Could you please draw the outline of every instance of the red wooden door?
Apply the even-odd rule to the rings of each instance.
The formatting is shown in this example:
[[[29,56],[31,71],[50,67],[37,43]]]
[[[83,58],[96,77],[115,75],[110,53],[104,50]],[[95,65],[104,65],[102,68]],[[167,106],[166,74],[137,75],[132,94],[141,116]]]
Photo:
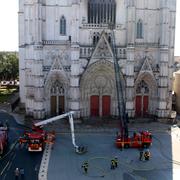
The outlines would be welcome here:
[[[102,96],[102,116],[110,116],[110,100],[111,102],[110,96]]]
[[[91,95],[90,102],[91,116],[95,116],[95,117],[99,116],[99,96],[94,96],[96,95],[92,96]]]
[[[141,110],[142,100],[142,96],[136,96],[136,108],[135,106],[136,112],[136,116],[141,116]]]
[[[144,96],[143,101],[143,116],[146,115],[148,115],[148,96]]]

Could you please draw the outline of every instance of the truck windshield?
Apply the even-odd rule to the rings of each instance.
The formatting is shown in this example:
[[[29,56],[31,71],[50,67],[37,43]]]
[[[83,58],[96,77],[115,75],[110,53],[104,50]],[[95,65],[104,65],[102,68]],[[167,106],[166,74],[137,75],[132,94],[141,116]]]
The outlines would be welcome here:
[[[30,142],[31,144],[35,144],[40,143],[40,140],[35,139],[31,139]]]

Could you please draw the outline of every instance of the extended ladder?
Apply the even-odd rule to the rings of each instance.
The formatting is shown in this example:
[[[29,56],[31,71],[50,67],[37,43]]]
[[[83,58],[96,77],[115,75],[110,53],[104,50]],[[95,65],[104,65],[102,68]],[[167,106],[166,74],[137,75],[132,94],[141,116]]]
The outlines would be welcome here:
[[[114,31],[113,30],[111,26],[112,32],[112,44],[111,42],[112,46],[113,56],[114,63],[115,75],[116,85],[117,95],[118,107],[118,111],[119,117],[121,121],[121,136],[124,137],[128,137],[128,131],[127,120],[127,116],[125,112],[125,103],[123,95],[123,88],[126,88],[122,86],[124,85],[123,84],[121,80],[122,78],[123,80],[122,74],[120,72],[120,68],[118,63],[116,50],[115,39]]]

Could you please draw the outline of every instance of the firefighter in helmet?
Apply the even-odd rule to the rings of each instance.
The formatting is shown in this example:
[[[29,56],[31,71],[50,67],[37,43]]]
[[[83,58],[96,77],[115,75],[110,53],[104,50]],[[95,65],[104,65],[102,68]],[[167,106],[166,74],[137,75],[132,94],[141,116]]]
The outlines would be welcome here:
[[[150,154],[151,156],[149,149],[147,149],[144,153],[144,157],[146,161],[150,159]]]

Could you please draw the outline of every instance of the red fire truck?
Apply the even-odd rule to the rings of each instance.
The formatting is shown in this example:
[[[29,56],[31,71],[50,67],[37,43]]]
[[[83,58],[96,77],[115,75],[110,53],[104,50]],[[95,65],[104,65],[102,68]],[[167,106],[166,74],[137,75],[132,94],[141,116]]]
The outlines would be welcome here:
[[[123,137],[120,135],[119,134],[116,138],[116,143],[115,141],[116,147],[121,148],[145,148],[149,147],[152,143],[152,136],[150,132],[146,131],[142,131],[140,132],[134,132],[133,136],[131,137],[127,136],[129,137]]]
[[[20,146],[21,145],[25,143],[29,144],[28,145],[28,150],[29,152],[42,151],[44,147],[46,136],[47,136],[45,131],[39,127],[34,127],[34,125],[31,132],[25,132],[22,138],[21,136],[19,139]]]
[[[33,152],[39,151],[43,151],[43,149],[46,143],[53,144],[55,140],[55,132],[47,132],[41,128],[48,123],[51,123],[57,120],[62,119],[66,117],[70,118],[69,119],[70,126],[72,138],[72,143],[75,149],[76,153],[84,153],[85,149],[84,147],[77,146],[75,142],[74,125],[73,120],[73,116],[71,116],[75,113],[72,111],[69,112],[58,116],[56,116],[51,118],[34,124],[31,132],[25,132],[22,138],[21,136],[19,139],[20,146],[21,145],[25,143],[26,143],[28,147],[28,151]]]

